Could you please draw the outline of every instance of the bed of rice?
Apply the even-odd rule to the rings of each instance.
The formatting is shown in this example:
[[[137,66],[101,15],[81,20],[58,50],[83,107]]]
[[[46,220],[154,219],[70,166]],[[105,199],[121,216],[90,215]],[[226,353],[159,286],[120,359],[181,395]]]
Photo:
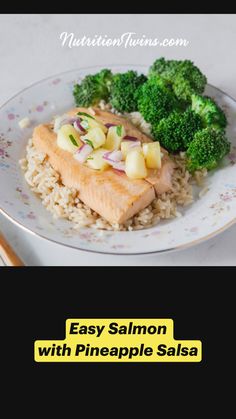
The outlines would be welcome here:
[[[187,206],[193,202],[192,183],[196,182],[199,186],[207,173],[203,171],[196,172],[193,179],[185,167],[185,159],[184,152],[174,158],[176,165],[173,176],[173,186],[172,191],[163,194],[159,196],[146,208],[142,210],[123,224],[111,224],[102,217],[80,201],[77,190],[64,186],[60,180],[60,176],[51,166],[45,154],[36,150],[30,138],[26,150],[26,157],[20,161],[21,167],[25,173],[25,178],[32,191],[38,194],[44,206],[52,213],[54,218],[62,218],[67,219],[73,222],[76,229],[87,226],[97,229],[110,230],[128,231],[143,229],[155,225],[163,219],[168,219],[181,216],[179,210],[179,206]],[[150,134],[150,126],[146,123],[138,112],[135,112],[126,116],[145,133]],[[106,110],[107,106],[102,102],[99,107]]]

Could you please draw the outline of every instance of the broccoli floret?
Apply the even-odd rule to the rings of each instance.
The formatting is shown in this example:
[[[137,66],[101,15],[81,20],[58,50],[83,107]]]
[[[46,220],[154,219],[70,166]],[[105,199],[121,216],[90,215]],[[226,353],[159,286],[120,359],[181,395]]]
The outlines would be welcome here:
[[[153,77],[143,84],[139,91],[138,98],[138,110],[142,115],[146,122],[153,124],[158,123],[162,118],[166,118],[173,110],[178,108],[178,104],[174,95],[168,88],[159,85]]]
[[[164,58],[160,58],[154,62],[149,71],[149,77],[153,77],[155,74],[158,75],[172,84],[173,90],[177,98],[188,103],[191,101],[191,95],[195,93],[201,94],[204,90],[207,80],[205,76],[201,72],[194,64],[194,63],[189,60],[178,61],[174,60],[165,60]]]
[[[190,60],[185,60],[180,62],[174,78],[173,89],[175,93],[178,98],[187,102],[191,102],[191,95],[195,93],[201,94],[204,90],[207,80],[205,76],[201,72]]]
[[[209,97],[205,96],[202,96],[194,94],[191,98],[192,100],[192,110],[199,114],[202,119],[203,125],[205,127],[209,126],[213,127],[217,129],[223,129],[226,127],[227,123],[226,117],[222,109],[216,104],[214,100]]]
[[[149,77],[149,81],[156,84],[160,87],[169,90],[175,98],[176,102],[176,106],[174,106],[180,110],[178,111],[185,111],[189,103],[185,103],[187,102],[177,97],[173,88],[173,84],[170,80],[166,79],[159,75],[155,74],[154,74]]]
[[[187,109],[184,113],[180,113],[175,111],[169,115],[169,117],[163,119],[157,124],[152,126],[152,132],[154,139],[160,141],[161,145],[169,151],[174,152],[182,151],[186,150],[189,145],[193,139],[195,133],[202,128],[201,118],[195,113],[191,109]]]
[[[156,75],[157,75],[166,80],[170,82],[172,82],[177,68],[179,63],[179,61],[175,60],[167,60],[166,61],[164,57],[158,58],[160,59],[155,60],[151,67],[149,68],[148,77],[152,77]]]
[[[92,75],[88,75],[83,79],[81,83],[74,86],[73,95],[77,106],[82,106],[86,107],[95,105],[101,100],[108,100],[111,81],[112,79],[112,72],[107,69],[102,69],[99,73]]]
[[[128,112],[137,111],[137,103],[138,93],[140,86],[148,79],[142,74],[138,75],[136,71],[131,70],[124,73],[119,73],[114,75],[111,85],[110,94],[110,102],[115,109],[120,112]]]
[[[201,118],[194,112],[189,108],[181,115],[180,122],[180,128],[179,128],[181,135],[183,143],[185,149],[187,149],[189,145],[192,141],[195,134],[195,133],[203,128]]]
[[[155,140],[159,141],[162,146],[166,149],[171,152],[176,152],[184,149],[182,139],[180,135],[179,128],[179,122],[181,117],[178,112],[174,111],[167,118],[163,118],[159,123],[152,125],[152,133]]]
[[[192,172],[196,170],[205,168],[209,170],[213,169],[217,166],[219,162],[225,155],[229,153],[230,149],[230,144],[225,136],[224,132],[209,127],[201,130],[196,133],[192,142],[191,142],[186,154],[187,156],[187,166],[188,170]]]
[[[163,88],[170,90],[173,94],[172,84],[168,80],[163,78],[159,75],[154,74],[152,77],[149,77],[149,82],[152,83],[150,82],[154,83],[160,87]]]

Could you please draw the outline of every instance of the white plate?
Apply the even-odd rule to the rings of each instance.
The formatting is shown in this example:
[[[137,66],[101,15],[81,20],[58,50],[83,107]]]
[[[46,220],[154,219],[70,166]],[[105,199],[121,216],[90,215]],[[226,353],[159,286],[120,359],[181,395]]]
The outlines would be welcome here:
[[[73,105],[72,91],[74,83],[82,78],[87,74],[97,72],[102,66],[82,69],[74,70],[45,79],[27,88],[12,98],[0,108],[0,210],[12,221],[26,230],[41,237],[60,244],[86,251],[115,254],[146,254],[180,249],[193,245],[209,238],[221,232],[233,224],[236,220],[236,108],[236,103],[233,99],[214,87],[208,85],[205,93],[216,99],[226,112],[229,123],[227,133],[232,143],[232,151],[224,160],[218,169],[211,172],[207,179],[207,185],[209,189],[205,195],[195,201],[192,205],[181,211],[184,216],[171,220],[162,222],[155,227],[139,231],[123,232],[100,231],[87,228],[75,231],[71,222],[63,220],[54,220],[51,214],[43,206],[39,198],[32,193],[26,183],[18,162],[24,155],[26,144],[32,132],[32,127],[49,120],[56,114],[61,114]],[[145,73],[146,66],[109,66],[115,71],[125,71],[132,68]],[[23,130],[19,128],[18,122],[27,115],[32,121],[31,127]]]

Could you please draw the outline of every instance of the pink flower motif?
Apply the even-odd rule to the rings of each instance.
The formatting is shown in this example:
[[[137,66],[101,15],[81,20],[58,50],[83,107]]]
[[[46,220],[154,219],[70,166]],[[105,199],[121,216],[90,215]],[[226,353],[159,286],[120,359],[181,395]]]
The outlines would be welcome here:
[[[232,200],[232,196],[228,194],[230,193],[226,192],[225,194],[220,194],[220,196],[221,200],[225,202],[230,201]]]
[[[38,105],[36,108],[36,109],[38,112],[42,112],[44,109],[42,105]]]
[[[54,80],[53,80],[52,84],[57,85],[61,80],[62,79],[58,78]]]
[[[228,159],[232,161],[236,161],[236,153],[232,153],[228,154]]]
[[[0,157],[3,156],[5,155],[3,154],[5,154],[3,149],[0,149]]]
[[[83,232],[85,233],[81,233],[80,236],[81,238],[87,240],[91,239],[91,233],[89,232]]]
[[[150,234],[153,236],[155,236],[160,235],[160,231],[155,231]],[[168,233],[169,233],[169,232],[168,231]],[[148,235],[147,234],[147,236],[148,236]]]
[[[36,219],[35,214],[34,216],[33,212],[29,212],[27,215],[27,218],[32,219]]]
[[[193,227],[190,229],[188,230],[193,233],[197,233],[198,231],[198,227]]]
[[[126,247],[128,247],[123,244],[118,244],[116,245],[112,245],[111,248],[116,249],[122,249]]]
[[[10,120],[14,120],[15,119],[15,115],[13,113],[9,113],[8,116],[9,121]]]

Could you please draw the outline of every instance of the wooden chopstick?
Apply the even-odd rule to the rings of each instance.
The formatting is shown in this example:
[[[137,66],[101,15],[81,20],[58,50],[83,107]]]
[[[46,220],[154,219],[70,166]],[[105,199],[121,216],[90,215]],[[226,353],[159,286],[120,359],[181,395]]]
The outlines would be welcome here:
[[[18,257],[12,248],[0,232],[0,252],[1,256],[6,264],[8,265],[6,266],[24,266],[24,264],[22,260]]]

